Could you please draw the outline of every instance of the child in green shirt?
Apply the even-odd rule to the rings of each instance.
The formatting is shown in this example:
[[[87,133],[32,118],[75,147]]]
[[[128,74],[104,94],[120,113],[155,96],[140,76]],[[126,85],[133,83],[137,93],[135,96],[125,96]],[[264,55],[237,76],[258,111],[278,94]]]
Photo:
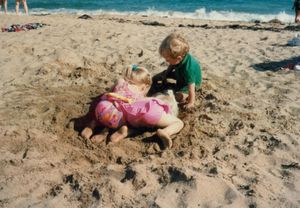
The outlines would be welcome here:
[[[164,84],[167,78],[172,78],[176,80],[176,84],[175,88],[177,101],[183,104],[185,108],[190,108],[194,107],[195,101],[195,92],[196,88],[200,88],[202,79],[202,72],[201,67],[199,63],[193,56],[189,54],[189,46],[187,42],[183,37],[176,33],[172,33],[165,38],[162,42],[159,48],[159,52],[162,57],[170,64],[167,70],[159,74],[159,76],[155,76],[153,80],[154,84],[161,80],[162,80]]]

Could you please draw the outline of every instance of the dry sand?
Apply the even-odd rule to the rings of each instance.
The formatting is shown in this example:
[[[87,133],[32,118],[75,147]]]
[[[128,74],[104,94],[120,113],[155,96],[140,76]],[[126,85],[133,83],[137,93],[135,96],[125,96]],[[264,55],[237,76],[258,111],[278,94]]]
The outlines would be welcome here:
[[[299,146],[300,130],[300,73],[295,71],[285,72],[275,70],[300,56],[300,48],[286,46],[287,41],[295,35],[296,31],[282,30],[288,25],[272,24],[259,24],[260,29],[253,29],[254,23],[218,22],[182,19],[126,16],[95,16],[91,19],[80,19],[73,15],[26,16],[1,15],[1,27],[32,22],[49,24],[40,29],[14,33],[0,32],[0,139],[0,207],[198,207],[296,207],[300,207],[300,150]],[[134,63],[147,67],[154,75],[168,67],[158,53],[159,44],[166,35],[174,31],[182,33],[191,45],[191,53],[199,59],[203,67],[203,89],[197,93],[196,109],[191,112],[181,112],[180,117],[185,121],[185,127],[174,139],[174,148],[162,152],[159,141],[152,132],[147,132],[112,145],[103,143],[98,146],[80,137],[79,133],[88,119],[87,115],[98,95],[110,87],[115,78],[119,77],[126,65]],[[235,24],[243,27],[226,27]]]

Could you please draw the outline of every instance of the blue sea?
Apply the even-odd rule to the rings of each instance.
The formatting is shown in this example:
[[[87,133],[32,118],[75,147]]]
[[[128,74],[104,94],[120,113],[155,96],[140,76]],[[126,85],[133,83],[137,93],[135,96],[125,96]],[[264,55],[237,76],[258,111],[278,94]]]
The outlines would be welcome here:
[[[174,0],[170,1],[164,0],[80,0],[29,0],[27,1],[31,14],[50,13],[61,13],[92,14],[90,15],[107,13],[120,14],[131,14],[150,15],[174,17],[180,17],[198,19],[222,20],[241,21],[251,21],[255,20],[266,21],[276,18],[284,22],[293,22],[294,18],[294,10],[292,10],[293,0],[214,0]],[[8,1],[9,5],[9,9],[12,13],[14,8],[13,1]]]

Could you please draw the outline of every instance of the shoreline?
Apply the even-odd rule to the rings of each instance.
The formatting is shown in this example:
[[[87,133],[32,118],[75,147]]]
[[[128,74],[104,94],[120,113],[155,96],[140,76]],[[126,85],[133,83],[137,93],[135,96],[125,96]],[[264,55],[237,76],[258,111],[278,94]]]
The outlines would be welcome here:
[[[176,10],[172,11],[168,10],[162,10],[151,8],[146,9],[141,11],[127,11],[107,10],[100,9],[96,10],[80,9],[69,9],[65,8],[59,9],[52,9],[31,8],[30,10],[33,15],[42,13],[47,14],[70,14],[81,15],[85,14],[94,15],[112,15],[116,16],[120,15],[129,16],[144,16],[144,15],[163,18],[164,17],[175,18],[200,19],[207,20],[241,21],[252,22],[256,20],[263,22],[267,22],[273,19],[278,19],[283,22],[288,23],[292,23],[294,20],[294,12],[291,10],[286,10],[286,8],[275,13],[262,13],[258,11],[255,13],[238,11],[226,10],[207,10],[204,6],[199,8],[192,11],[182,11]],[[12,9],[10,13],[14,13]]]
[[[140,17],[138,18],[145,17],[160,18],[181,19],[194,20],[196,21],[201,20],[205,21],[226,22],[233,22],[237,23],[241,22],[252,23],[259,21],[261,23],[267,23],[271,21],[277,20],[283,23],[284,24],[294,24],[294,14],[285,14],[291,17],[289,21],[285,20],[283,20],[283,17],[273,15],[272,18],[263,19],[260,17],[245,20],[239,19],[225,19],[228,17],[224,17],[224,19],[214,19],[207,17],[201,17],[185,16],[183,12],[181,15],[174,16],[170,15],[167,13],[164,15],[160,14],[156,14],[145,12],[123,12],[125,13],[120,12],[106,11],[106,12],[101,10],[99,13],[91,11],[87,11],[79,10],[78,12],[72,11],[69,12],[65,11],[58,12],[44,11],[34,11],[30,13],[30,16],[50,16],[48,15],[58,16],[62,15],[71,16],[75,15],[76,16],[80,16],[86,14],[92,16],[113,16],[136,17]],[[16,15],[15,12],[11,11],[13,12],[8,12],[6,15],[12,15]],[[20,10],[20,16],[21,16],[25,15],[22,10],[21,12]],[[5,15],[4,13],[2,11],[1,15]],[[257,14],[255,15],[259,15],[261,14]],[[254,15],[256,14],[251,14]]]
[[[105,12],[97,14],[87,12],[73,13],[67,13],[64,12],[60,13],[37,13],[30,15],[33,16],[75,16],[79,17],[85,15],[87,15],[93,17],[105,17],[109,18],[110,17],[115,17],[131,19],[144,19],[146,18],[158,20],[168,19],[180,21],[195,22],[202,22],[209,23],[209,22],[221,24],[222,23],[243,24],[267,24],[292,25],[296,26],[300,24],[298,24],[293,21],[291,22],[285,22],[275,17],[275,18],[265,21],[256,19],[250,20],[244,21],[246,20],[235,20],[209,19],[186,17],[179,17],[181,16],[176,17],[165,15],[165,16],[149,14],[129,14],[115,13]]]

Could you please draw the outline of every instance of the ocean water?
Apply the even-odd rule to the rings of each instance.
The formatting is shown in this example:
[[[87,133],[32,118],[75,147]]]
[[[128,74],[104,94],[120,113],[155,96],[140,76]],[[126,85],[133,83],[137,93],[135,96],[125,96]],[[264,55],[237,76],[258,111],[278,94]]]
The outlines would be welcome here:
[[[181,17],[197,19],[225,20],[238,21],[255,21],[253,20],[267,21],[276,18],[284,22],[293,22],[294,18],[294,10],[292,10],[293,0],[215,0],[173,0],[171,1],[163,0],[84,0],[29,0],[27,1],[31,14],[42,13],[74,13],[81,14],[85,13],[90,14],[101,14],[105,13],[124,14],[131,14],[152,15],[174,17]],[[13,13],[14,5],[14,1],[9,1],[9,10]]]

